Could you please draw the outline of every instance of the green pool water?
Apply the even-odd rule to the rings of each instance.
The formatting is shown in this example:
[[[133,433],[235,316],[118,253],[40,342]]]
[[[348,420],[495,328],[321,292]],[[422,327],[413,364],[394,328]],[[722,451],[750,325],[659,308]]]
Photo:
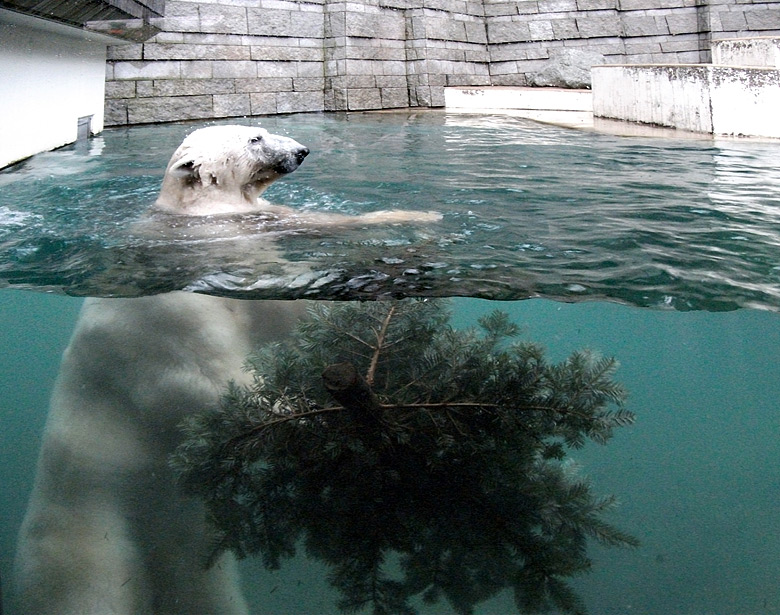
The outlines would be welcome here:
[[[620,139],[492,118],[465,120],[438,114],[402,115],[269,118],[270,128],[307,143],[315,153],[295,175],[273,187],[269,197],[301,207],[352,213],[388,207],[439,209],[445,216],[441,228],[393,229],[382,235],[359,229],[344,237],[283,234],[280,241],[289,259],[317,259],[315,270],[343,272],[310,297],[346,298],[406,295],[473,295],[452,299],[455,326],[467,326],[498,306],[523,328],[523,338],[543,344],[555,361],[585,347],[619,359],[618,378],[629,391],[628,407],[636,413],[636,425],[621,428],[607,445],[571,451],[599,492],[617,494],[621,504],[608,518],[642,542],[636,550],[592,549],[594,569],[573,581],[592,614],[767,615],[780,611],[780,463],[780,321],[777,288],[780,191],[777,144]],[[51,389],[82,300],[61,293],[135,295],[185,286],[238,296],[254,296],[231,270],[214,270],[209,247],[187,254],[195,264],[183,277],[133,259],[112,279],[117,254],[145,247],[125,238],[124,230],[154,198],[166,157],[192,125],[167,125],[150,141],[140,128],[106,133],[101,152],[67,150],[45,154],[0,175],[0,212],[5,212],[1,263],[0,390],[0,576],[7,599],[15,541],[31,486]],[[299,557],[278,572],[266,572],[255,560],[243,563],[245,590],[256,614],[337,613],[322,564]],[[381,257],[413,260],[407,249],[422,246],[445,265],[409,274]],[[511,597],[503,595],[481,605],[477,613],[504,614],[514,609]],[[265,286],[261,296],[289,296],[282,277]],[[262,267],[242,274],[242,280],[270,279]],[[450,613],[442,604],[422,607],[422,613]],[[176,262],[174,246],[164,246],[164,257]]]

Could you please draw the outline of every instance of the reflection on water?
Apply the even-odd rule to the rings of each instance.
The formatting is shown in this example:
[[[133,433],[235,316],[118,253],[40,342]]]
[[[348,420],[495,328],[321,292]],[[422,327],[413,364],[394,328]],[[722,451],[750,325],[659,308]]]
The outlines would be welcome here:
[[[456,295],[506,299],[540,296],[576,300],[604,298],[641,306],[720,310],[746,306],[777,310],[780,306],[780,216],[780,171],[777,166],[780,144],[760,142],[623,138],[540,125],[514,118],[458,116],[436,113],[332,114],[262,119],[269,130],[293,136],[313,150],[300,169],[268,190],[268,199],[304,210],[353,214],[387,208],[437,210],[445,214],[442,222],[421,227],[402,225],[325,231],[265,220],[245,221],[241,240],[231,245],[231,233],[208,238],[179,231],[163,242],[139,233],[135,224],[155,198],[168,157],[193,125],[148,126],[107,131],[100,147],[84,155],[68,149],[38,156],[0,175],[0,279],[10,286],[55,290],[80,295],[131,296],[184,288],[214,294],[262,298],[347,298]]]

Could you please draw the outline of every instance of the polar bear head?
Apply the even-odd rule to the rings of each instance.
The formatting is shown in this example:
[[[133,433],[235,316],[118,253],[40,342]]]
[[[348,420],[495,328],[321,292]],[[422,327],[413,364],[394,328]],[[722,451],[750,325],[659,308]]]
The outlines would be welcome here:
[[[225,125],[198,129],[185,138],[170,160],[156,204],[157,209],[172,213],[191,215],[254,212],[263,210],[263,201],[257,198],[276,179],[297,169],[309,153],[309,149],[290,138],[272,134],[262,128],[256,127]]]

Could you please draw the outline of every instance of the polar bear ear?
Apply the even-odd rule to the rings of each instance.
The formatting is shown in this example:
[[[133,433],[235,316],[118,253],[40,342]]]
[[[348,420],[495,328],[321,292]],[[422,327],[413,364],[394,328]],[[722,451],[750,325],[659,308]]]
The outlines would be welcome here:
[[[200,179],[200,165],[190,158],[183,158],[175,163],[168,171],[169,175],[192,182],[199,181]]]

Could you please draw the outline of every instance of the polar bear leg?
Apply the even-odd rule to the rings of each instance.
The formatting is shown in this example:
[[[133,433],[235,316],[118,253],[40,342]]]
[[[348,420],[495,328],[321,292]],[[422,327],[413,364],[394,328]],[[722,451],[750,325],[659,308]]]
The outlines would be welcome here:
[[[26,615],[128,615],[154,612],[142,598],[148,592],[139,590],[146,582],[142,575],[143,567],[118,510],[113,510],[104,502],[85,503],[77,509],[48,501],[42,508],[37,501],[32,504],[26,520],[16,566],[18,613]]]
[[[187,526],[189,531],[175,532],[182,522],[182,508],[175,506],[178,520],[159,530],[165,532],[164,549],[151,549],[144,558],[139,551],[150,549],[144,542],[156,540],[152,535],[135,536],[118,510],[111,510],[102,497],[99,503],[83,502],[75,512],[70,504],[63,507],[47,502],[45,509],[33,508],[25,524],[23,546],[17,555],[17,568],[19,613],[26,615],[117,615],[245,615],[249,612],[239,587],[236,562],[232,554],[225,554],[210,567],[206,568],[207,554],[202,538],[209,531],[198,532],[198,525],[203,525],[203,511],[194,505]],[[146,525],[145,531],[154,531]]]
[[[141,522],[145,535],[138,537],[147,555],[145,568],[152,577],[148,579],[148,586],[154,596],[154,615],[247,615],[248,610],[240,588],[236,559],[232,553],[224,553],[212,563],[213,531],[207,524],[204,506],[200,500],[182,495],[167,488],[165,501],[157,504]]]
[[[202,503],[179,492],[167,459],[179,436],[177,427],[185,411],[214,405],[229,375],[239,372],[248,347],[232,317],[244,303],[182,295],[134,300],[88,300],[62,363],[52,399],[30,504],[20,533],[15,574],[20,615],[244,615],[247,611],[238,589],[237,574],[229,557],[206,569],[211,541]]]

